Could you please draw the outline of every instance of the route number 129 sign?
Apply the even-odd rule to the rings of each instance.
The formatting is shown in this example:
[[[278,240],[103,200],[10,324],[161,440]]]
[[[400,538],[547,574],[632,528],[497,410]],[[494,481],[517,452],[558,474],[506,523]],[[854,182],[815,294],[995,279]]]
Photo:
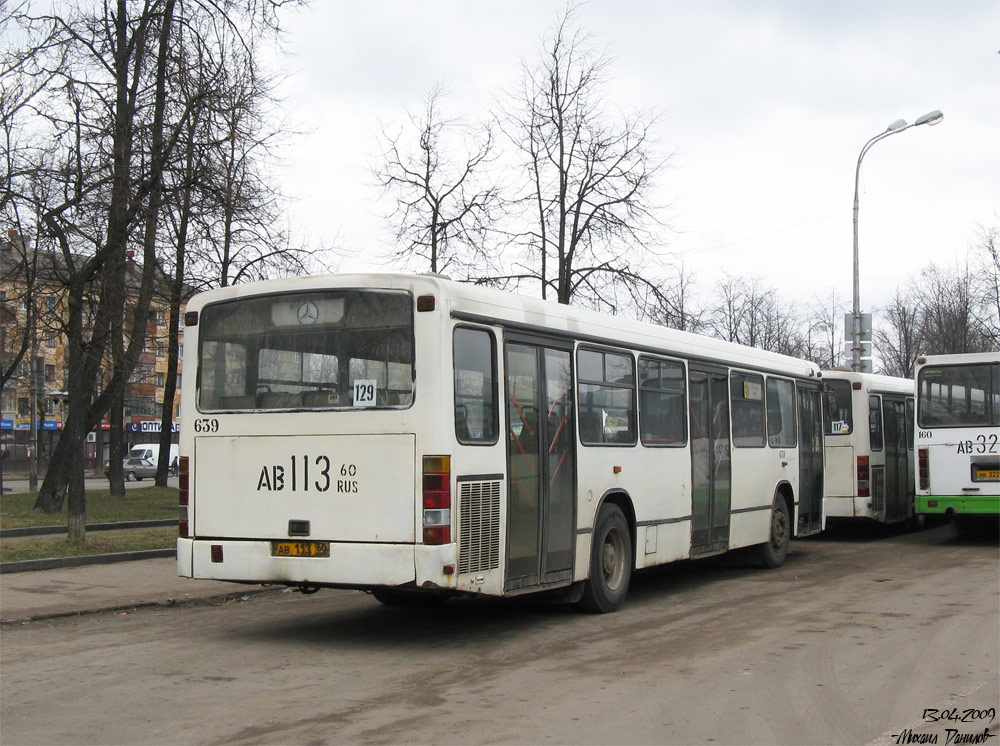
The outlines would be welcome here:
[[[353,389],[353,406],[357,407],[362,406],[374,406],[376,403],[376,392],[377,380],[354,380]]]

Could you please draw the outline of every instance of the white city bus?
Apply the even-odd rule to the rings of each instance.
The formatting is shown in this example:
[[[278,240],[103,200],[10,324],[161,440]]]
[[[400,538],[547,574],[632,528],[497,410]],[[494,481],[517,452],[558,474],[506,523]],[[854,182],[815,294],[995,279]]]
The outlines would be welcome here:
[[[182,401],[180,576],[290,586],[309,593],[322,586],[366,590],[388,604],[464,593],[503,596],[559,588],[589,611],[613,611],[623,602],[633,570],[755,545],[765,566],[781,565],[791,537],[822,530],[823,465],[820,370],[809,362],[686,333],[431,276],[348,275],[277,280],[210,291],[192,298],[185,317],[186,371]]]
[[[1000,514],[1000,367],[1000,352],[926,356],[918,358],[916,370],[917,394],[917,447],[918,451],[916,504],[918,513],[951,516],[959,530],[964,532],[978,522],[997,519]]]
[[[838,370],[824,371],[826,489],[825,514],[828,519],[853,518],[869,519],[883,523],[897,523],[913,519],[914,491],[914,383],[910,379]]]

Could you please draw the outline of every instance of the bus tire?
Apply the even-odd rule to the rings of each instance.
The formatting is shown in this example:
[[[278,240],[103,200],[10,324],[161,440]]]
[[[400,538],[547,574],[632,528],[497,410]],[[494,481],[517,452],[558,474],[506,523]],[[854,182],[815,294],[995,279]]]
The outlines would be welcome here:
[[[619,609],[627,594],[632,570],[632,542],[628,524],[620,508],[612,504],[605,504],[598,515],[592,541],[589,579],[585,582],[580,607],[591,613],[609,613]]]
[[[760,557],[763,567],[771,569],[779,567],[783,564],[787,554],[791,536],[791,523],[786,505],[782,496],[778,495],[774,500],[772,507],[769,540],[760,546]]]

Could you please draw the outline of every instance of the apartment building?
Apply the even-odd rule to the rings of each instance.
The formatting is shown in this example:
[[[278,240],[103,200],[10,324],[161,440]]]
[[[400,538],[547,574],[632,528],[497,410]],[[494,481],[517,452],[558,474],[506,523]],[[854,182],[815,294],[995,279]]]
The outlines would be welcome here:
[[[0,244],[0,361],[5,369],[27,335],[30,347],[11,378],[0,392],[0,443],[9,453],[3,468],[14,471],[28,462],[31,445],[31,418],[36,420],[38,457],[42,466],[52,453],[59,436],[68,407],[67,400],[68,349],[62,327],[67,315],[66,300],[55,266],[57,259],[50,255],[39,264],[38,279],[33,293],[28,293],[20,266],[26,253],[15,242],[20,239],[16,232],[9,232],[7,240]],[[125,390],[123,426],[127,443],[152,442],[158,439],[168,365],[169,306],[165,299],[154,297],[142,352]],[[86,469],[100,470],[107,459],[111,423],[107,416],[87,437],[84,449]],[[179,364],[172,420],[177,431],[182,363]],[[34,329],[29,329],[29,304],[34,304],[35,316]],[[181,322],[180,358],[183,358],[183,326]],[[130,264],[130,275],[139,275],[134,264]]]

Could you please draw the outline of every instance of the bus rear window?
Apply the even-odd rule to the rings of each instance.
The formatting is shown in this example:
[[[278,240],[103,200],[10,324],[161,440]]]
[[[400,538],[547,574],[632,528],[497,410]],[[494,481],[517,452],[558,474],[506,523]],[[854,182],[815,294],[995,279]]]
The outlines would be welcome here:
[[[925,367],[921,370],[918,383],[919,411],[919,426],[923,428],[992,425],[1000,425],[1000,364],[972,364],[964,365]]]
[[[833,435],[850,434],[853,429],[852,406],[852,389],[850,381],[842,380],[827,380],[825,384],[824,405],[824,426],[826,435]]]
[[[412,297],[406,292],[357,290],[284,294],[237,300],[204,307],[199,324],[199,364],[198,409],[207,411],[309,409],[407,408],[413,400],[413,328]]]

